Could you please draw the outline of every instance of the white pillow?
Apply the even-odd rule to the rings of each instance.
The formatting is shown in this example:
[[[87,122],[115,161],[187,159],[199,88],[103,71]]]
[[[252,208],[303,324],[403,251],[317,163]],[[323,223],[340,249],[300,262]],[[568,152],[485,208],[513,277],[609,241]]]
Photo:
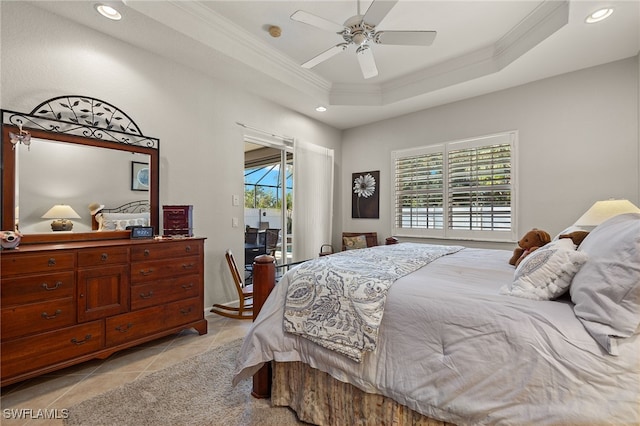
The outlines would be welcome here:
[[[636,334],[640,325],[640,213],[629,213],[616,216],[595,227],[581,244],[579,251],[588,254],[589,259],[575,277],[570,290],[571,298],[575,305],[574,311],[592,337],[611,355],[618,355],[618,341]]]
[[[515,270],[513,283],[502,285],[500,294],[515,296],[535,300],[552,300],[564,294],[568,289],[575,274],[586,261],[588,256],[584,253],[575,251],[575,246],[570,239],[561,239],[550,243],[528,255]]]
[[[99,213],[95,216],[96,220],[99,224],[99,228],[98,231],[108,231],[125,230],[127,226],[149,226],[150,220],[150,212],[142,212],[140,213]]]

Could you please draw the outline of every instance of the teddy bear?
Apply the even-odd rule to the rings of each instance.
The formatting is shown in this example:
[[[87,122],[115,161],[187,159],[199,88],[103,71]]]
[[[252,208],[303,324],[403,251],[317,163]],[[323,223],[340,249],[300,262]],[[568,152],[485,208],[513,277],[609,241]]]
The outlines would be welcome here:
[[[534,228],[526,233],[518,242],[518,247],[514,249],[513,254],[508,263],[517,267],[524,258],[532,252],[550,242],[552,237],[545,231]]]
[[[588,231],[575,231],[570,233],[564,234],[560,234],[558,238],[560,239],[565,238],[569,238],[572,240],[573,244],[577,247],[579,246],[589,233]]]

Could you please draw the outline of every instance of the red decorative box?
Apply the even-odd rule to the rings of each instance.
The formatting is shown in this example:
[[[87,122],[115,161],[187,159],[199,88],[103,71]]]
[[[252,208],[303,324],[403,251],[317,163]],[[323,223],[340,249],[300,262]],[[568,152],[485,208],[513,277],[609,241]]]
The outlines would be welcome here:
[[[193,205],[163,205],[163,235],[172,235],[193,236],[193,220],[192,215],[193,209]]]

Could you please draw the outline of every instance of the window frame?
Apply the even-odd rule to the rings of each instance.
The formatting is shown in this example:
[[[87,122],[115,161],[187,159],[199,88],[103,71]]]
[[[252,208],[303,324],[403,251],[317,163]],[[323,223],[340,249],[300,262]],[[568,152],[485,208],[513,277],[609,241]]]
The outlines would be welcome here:
[[[391,186],[392,190],[391,201],[391,232],[393,236],[409,237],[504,242],[512,242],[517,240],[517,208],[518,204],[517,200],[518,188],[517,182],[518,162],[517,148],[518,144],[518,132],[514,130],[487,135],[398,150],[391,151]],[[510,182],[511,200],[510,220],[511,226],[509,230],[467,230],[451,229],[449,223],[449,193],[450,189],[449,174],[449,153],[454,150],[477,148],[501,144],[510,144],[511,167],[510,171],[511,177]],[[442,152],[443,158],[442,170],[443,188],[443,229],[415,228],[401,228],[397,226],[396,207],[396,160],[416,156],[433,154]]]

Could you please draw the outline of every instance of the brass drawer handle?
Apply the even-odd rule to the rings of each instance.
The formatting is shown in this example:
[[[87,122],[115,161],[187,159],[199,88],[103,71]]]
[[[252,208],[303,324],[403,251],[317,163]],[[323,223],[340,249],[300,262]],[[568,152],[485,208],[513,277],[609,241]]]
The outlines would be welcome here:
[[[150,253],[149,249],[145,249],[144,252],[144,256],[147,257],[151,254]]]
[[[49,287],[47,282],[41,284],[41,287],[45,289],[47,291],[52,291],[58,289],[62,284],[62,282],[61,281],[57,281],[54,287]]]
[[[189,307],[188,309],[182,309],[180,310],[181,314],[185,315],[189,314],[193,311],[193,307]]]
[[[191,250],[191,246],[189,245],[188,245],[185,247],[185,251],[188,252],[192,251]]]
[[[189,263],[191,264],[182,264],[182,268],[186,270],[186,269],[190,269],[195,267],[195,264],[193,263]]]
[[[48,315],[47,312],[43,312],[41,315],[41,317],[48,320],[50,319],[54,319],[63,312],[59,309],[57,309],[53,315]]]
[[[120,331],[118,332],[124,333],[128,331],[133,327],[133,324],[131,323],[127,323],[126,325],[122,325],[115,327],[115,330]]]
[[[192,283],[187,284],[189,285],[184,285],[184,283],[181,287],[185,290],[188,290],[192,288],[193,288],[194,284]]]
[[[145,295],[146,294],[142,293],[138,296],[140,296],[140,298],[144,299],[148,299],[152,297],[153,295],[153,291],[149,291],[149,293]]]
[[[48,266],[51,267],[56,265],[56,261],[55,258],[49,258],[48,262]]]
[[[76,345],[81,345],[85,343],[90,340],[91,340],[92,336],[91,334],[87,334],[83,340],[80,340],[80,341],[75,338],[72,338],[70,342]]]
[[[106,253],[102,253],[101,256],[101,261],[107,261],[108,259],[108,254]]]
[[[140,270],[140,274],[144,276],[147,276],[153,273],[155,269],[151,268],[147,270]]]

